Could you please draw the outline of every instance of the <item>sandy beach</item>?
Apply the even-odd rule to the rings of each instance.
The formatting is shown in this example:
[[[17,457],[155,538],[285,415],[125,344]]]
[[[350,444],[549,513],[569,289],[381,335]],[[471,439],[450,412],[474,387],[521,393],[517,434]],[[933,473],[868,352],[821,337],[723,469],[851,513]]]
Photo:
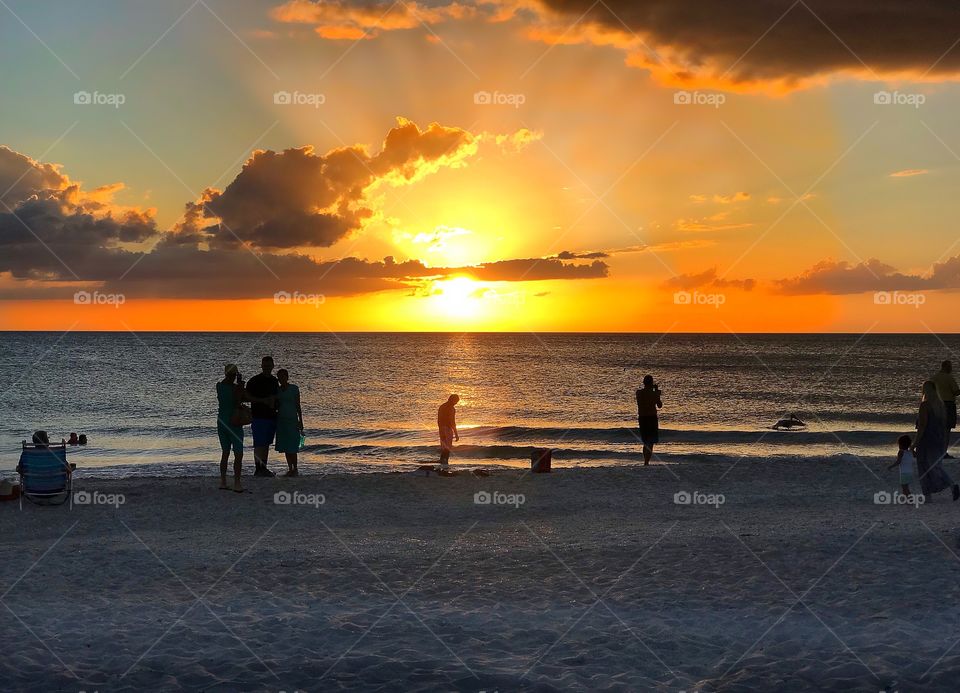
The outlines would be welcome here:
[[[874,503],[874,493],[896,488],[895,473],[855,462],[743,463],[734,467],[705,463],[566,470],[543,476],[496,470],[489,478],[443,478],[393,474],[308,476],[297,479],[248,479],[249,494],[218,491],[215,478],[98,480],[79,471],[75,490],[88,492],[88,504],[49,509],[2,503],[2,598],[5,626],[0,631],[0,675],[8,687],[26,690],[593,690],[736,691],[799,690],[955,690],[960,670],[960,557],[960,506],[943,497],[924,507]],[[277,492],[288,492],[290,504],[275,503]]]

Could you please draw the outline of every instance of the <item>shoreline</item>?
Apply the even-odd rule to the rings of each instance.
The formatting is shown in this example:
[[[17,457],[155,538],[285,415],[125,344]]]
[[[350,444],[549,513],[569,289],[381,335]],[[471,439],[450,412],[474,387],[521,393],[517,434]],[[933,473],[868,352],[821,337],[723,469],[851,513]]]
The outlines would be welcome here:
[[[873,465],[744,460],[730,470],[710,462],[569,469],[543,475],[506,472],[489,476],[424,477],[405,474],[340,474],[244,480],[253,493],[218,492],[215,477],[100,480],[79,490],[124,497],[123,504],[44,508],[2,503],[4,563],[0,575],[15,616],[0,637],[0,674],[18,689],[313,690],[319,688],[371,690],[639,690],[756,691],[776,689],[954,690],[960,667],[957,639],[960,506],[942,494],[930,506],[875,505],[873,494],[897,488],[896,473]],[[273,493],[301,493],[303,503],[275,504]],[[691,505],[676,504],[674,493],[691,493]],[[481,491],[490,495],[490,503],[474,502]]]

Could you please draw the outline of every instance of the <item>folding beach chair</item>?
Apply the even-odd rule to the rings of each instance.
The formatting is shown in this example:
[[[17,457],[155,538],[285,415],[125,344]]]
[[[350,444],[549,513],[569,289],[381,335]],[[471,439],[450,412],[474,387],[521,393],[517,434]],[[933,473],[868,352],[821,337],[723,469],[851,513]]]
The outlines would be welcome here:
[[[69,499],[72,487],[71,467],[67,461],[65,444],[48,445],[48,446],[29,444],[24,441],[18,467],[21,483],[21,495],[34,503],[40,505],[61,505]]]

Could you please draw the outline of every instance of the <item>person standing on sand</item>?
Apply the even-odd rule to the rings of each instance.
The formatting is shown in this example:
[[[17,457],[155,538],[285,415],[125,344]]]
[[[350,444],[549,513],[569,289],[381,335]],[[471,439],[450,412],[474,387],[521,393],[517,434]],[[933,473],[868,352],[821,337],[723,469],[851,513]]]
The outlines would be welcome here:
[[[932,494],[952,487],[953,500],[960,498],[960,486],[954,483],[943,467],[942,461],[946,450],[945,440],[948,434],[946,409],[938,394],[936,384],[929,379],[923,385],[923,395],[918,414],[917,425],[918,432],[914,444],[914,451],[921,488],[927,502],[931,500]]]
[[[252,377],[248,382],[246,388],[247,395],[252,404],[252,420],[251,427],[254,447],[255,467],[254,476],[271,477],[276,475],[267,468],[269,449],[274,441],[277,425],[277,396],[279,389],[279,382],[273,374],[274,362],[272,356],[264,356],[261,363],[262,372]]]
[[[276,373],[279,381],[276,444],[277,452],[285,453],[289,471],[284,476],[293,477],[298,476],[298,453],[300,449],[302,435],[304,427],[299,387],[289,382],[289,375],[287,369],[281,369]]]
[[[459,435],[456,422],[456,413],[455,408],[460,399],[458,395],[452,393],[446,402],[439,407],[437,420],[441,447],[440,460],[441,467],[447,467],[454,440],[459,441]]]
[[[946,444],[948,451],[950,444],[950,433],[957,425],[957,414],[956,397],[960,393],[960,389],[952,373],[952,362],[946,359],[941,366],[941,370],[931,378],[936,385],[937,391],[945,406],[948,429],[947,433]],[[953,459],[948,453],[943,456],[947,459]]]
[[[643,449],[644,466],[648,465],[652,457],[654,445],[659,442],[658,409],[662,408],[661,393],[651,374],[646,374],[643,379],[643,388],[636,390],[636,397],[638,412],[638,423]]]
[[[232,421],[238,406],[245,398],[244,383],[235,364],[226,364],[224,370],[224,379],[216,384],[216,392],[218,404],[217,430],[222,452],[220,463],[220,490],[229,490],[227,483],[227,469],[231,448],[234,455],[234,481],[232,490],[239,493],[243,492],[241,481],[244,431],[242,426],[234,425]]]

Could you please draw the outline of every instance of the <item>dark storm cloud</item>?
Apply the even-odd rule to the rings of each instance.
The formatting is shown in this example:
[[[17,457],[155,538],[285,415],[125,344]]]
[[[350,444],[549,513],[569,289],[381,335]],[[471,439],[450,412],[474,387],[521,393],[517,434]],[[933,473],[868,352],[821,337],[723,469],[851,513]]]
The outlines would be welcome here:
[[[310,25],[325,40],[371,38],[389,30],[425,30],[423,26],[479,18],[494,22],[512,20],[524,24],[527,37],[552,44],[591,43],[625,50],[628,64],[649,69],[662,81],[725,87],[735,83],[762,88],[768,82],[786,88],[837,73],[881,74],[944,75],[960,72],[960,51],[951,51],[960,25],[960,5],[950,0],[745,0],[737,2],[726,0],[501,0],[462,2],[455,1],[416,5],[416,21],[411,21],[407,4],[401,7],[386,0],[355,2],[323,2],[312,0],[291,0],[277,5],[270,14],[275,21]]]
[[[624,25],[643,39],[672,63],[678,77],[695,76],[700,71],[723,74],[741,81],[802,79],[841,71],[866,71],[864,64],[876,72],[955,73],[960,69],[960,51],[947,52],[957,38],[957,28],[960,24],[960,4],[947,0],[806,0],[805,4],[787,0],[752,0],[734,3],[727,0],[618,0],[592,5],[590,0],[537,0],[552,15],[573,20],[583,16],[580,26],[594,25],[622,35],[624,42],[632,45],[634,37],[624,29]],[[645,60],[655,64],[659,58],[648,53]]]

